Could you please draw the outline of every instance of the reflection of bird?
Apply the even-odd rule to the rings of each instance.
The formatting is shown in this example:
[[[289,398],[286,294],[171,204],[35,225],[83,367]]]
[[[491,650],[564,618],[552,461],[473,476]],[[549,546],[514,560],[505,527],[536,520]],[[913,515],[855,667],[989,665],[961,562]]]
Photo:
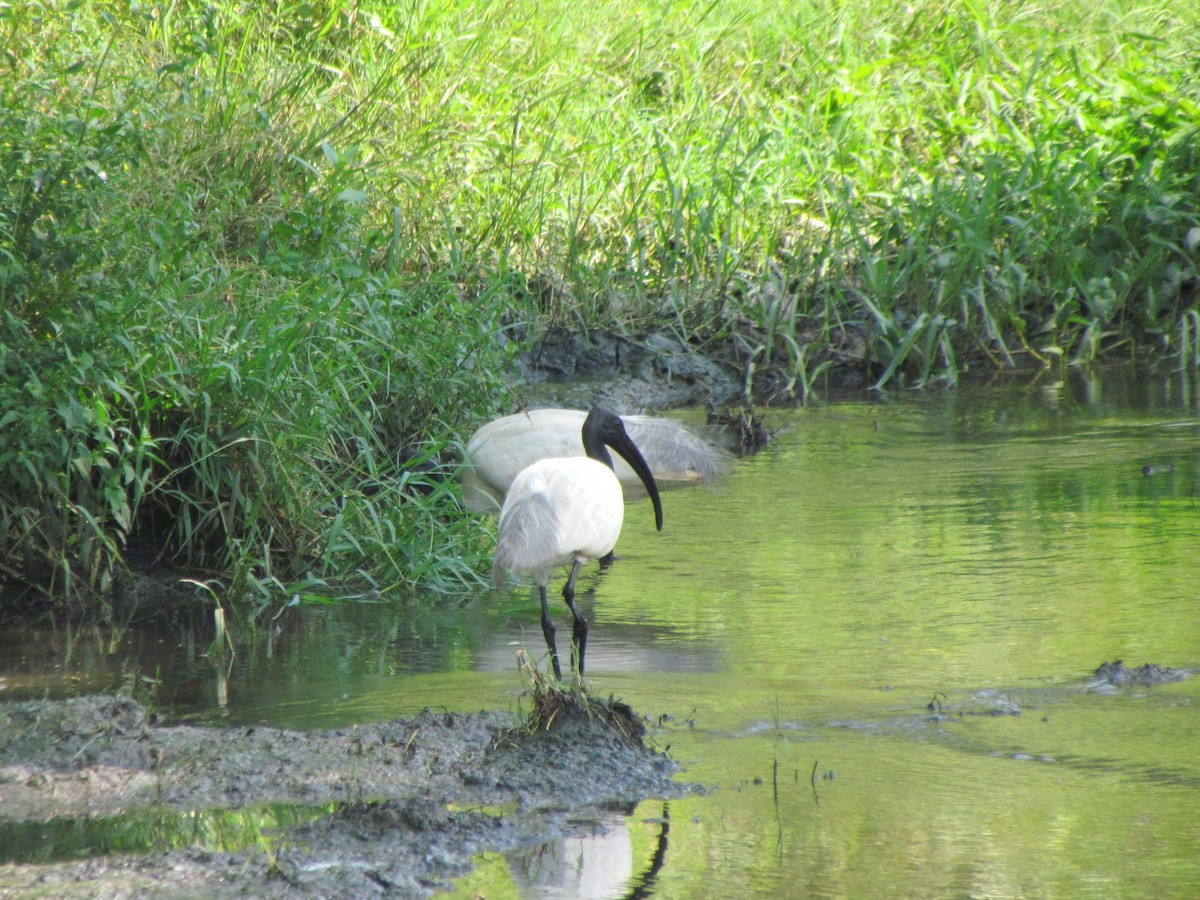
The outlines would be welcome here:
[[[524,469],[512,480],[499,515],[497,543],[493,563],[493,580],[498,583],[505,572],[533,577],[539,588],[542,613],[541,622],[556,678],[562,679],[554,636],[556,631],[548,611],[547,588],[550,572],[557,566],[571,564],[571,570],[562,594],[574,618],[572,637],[574,664],[582,675],[588,624],[573,601],[575,582],[582,565],[610,554],[619,536],[623,521],[624,505],[622,487],[615,474],[609,446],[626,460],[645,486],[654,506],[658,530],[662,528],[662,507],[654,477],[619,416],[597,407],[587,414],[579,434],[587,457],[543,458]]]
[[[509,865],[522,897],[551,897],[561,900],[622,897],[628,899],[654,896],[656,883],[666,861],[670,828],[669,803],[663,802],[661,819],[635,819],[637,804],[629,804],[621,808],[600,811],[593,822],[575,822],[571,830],[577,832],[539,846],[524,847],[507,854]],[[659,826],[652,859],[642,871],[637,872],[631,824],[643,833],[655,824]]]
[[[469,439],[466,449],[467,465],[463,478],[463,494],[467,507],[476,511],[495,511],[500,507],[512,481],[521,471],[539,459],[585,456],[580,432],[588,413],[580,410],[556,409],[537,409],[500,418],[484,425]],[[623,416],[622,420],[627,434],[639,449],[660,488],[714,481],[724,469],[727,457],[723,451],[674,420],[647,416]],[[615,472],[630,500],[644,495],[635,472],[619,458],[615,463]]]
[[[524,846],[508,854],[509,865],[521,896],[532,898],[554,898],[558,900],[593,900],[626,896],[625,887],[634,874],[634,849],[628,818],[633,808],[618,810],[602,810],[593,823],[572,823],[572,833],[539,846]]]

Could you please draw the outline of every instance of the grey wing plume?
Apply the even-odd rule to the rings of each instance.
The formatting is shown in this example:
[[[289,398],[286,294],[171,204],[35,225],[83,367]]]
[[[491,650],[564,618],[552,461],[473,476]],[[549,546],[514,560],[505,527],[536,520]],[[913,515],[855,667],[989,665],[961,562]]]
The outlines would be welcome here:
[[[703,483],[715,482],[728,466],[728,454],[710,442],[674,420],[644,416],[623,416],[627,433],[644,457],[656,476],[669,481],[672,475],[678,477],[693,477]]]
[[[537,579],[541,579],[551,571],[557,563],[560,526],[558,511],[547,494],[539,491],[517,499],[502,513],[492,569],[492,584],[500,586],[505,572],[533,575]]]

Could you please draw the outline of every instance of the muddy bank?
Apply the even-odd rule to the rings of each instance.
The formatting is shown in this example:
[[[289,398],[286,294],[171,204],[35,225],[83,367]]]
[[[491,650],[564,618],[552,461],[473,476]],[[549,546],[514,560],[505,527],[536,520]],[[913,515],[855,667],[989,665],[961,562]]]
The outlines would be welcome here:
[[[553,327],[532,338],[530,349],[516,359],[515,375],[539,395],[549,395],[556,405],[586,409],[596,402],[627,414],[693,406],[720,408],[749,401],[756,404],[789,403],[802,399],[803,386],[797,383],[785,354],[767,361],[749,349],[764,343],[761,334],[736,335],[725,342],[694,346],[669,333],[652,333],[635,338],[598,330],[584,331]],[[866,341],[860,335],[840,330],[828,336],[828,345],[808,361],[810,372],[823,366],[822,386],[840,389],[858,389],[869,385],[878,373],[867,358]]]
[[[62,701],[0,705],[0,832],[8,836],[0,853],[0,888],[51,896],[244,895],[419,897],[469,871],[473,854],[537,845],[569,835],[590,833],[615,808],[627,809],[646,797],[674,798],[697,789],[671,780],[676,767],[667,756],[645,745],[641,722],[627,707],[598,701],[559,711],[549,732],[502,714],[421,713],[417,717],[330,731],[300,732],[261,727],[219,729],[161,724],[138,703],[124,697],[91,697]],[[47,860],[35,850],[38,835],[65,830],[94,835],[80,847],[63,845]],[[208,823],[203,841],[195,837],[197,823]],[[103,837],[106,831],[121,836],[116,848]]]

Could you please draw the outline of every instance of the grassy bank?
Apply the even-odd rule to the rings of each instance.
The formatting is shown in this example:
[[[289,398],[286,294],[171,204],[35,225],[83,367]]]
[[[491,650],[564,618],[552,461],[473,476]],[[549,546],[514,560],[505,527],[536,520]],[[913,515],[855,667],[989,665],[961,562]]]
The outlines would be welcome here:
[[[1126,3],[814,3],[786,10],[759,0],[723,4],[363,3],[237,4],[0,3],[0,576],[70,602],[103,596],[133,551],[214,575],[253,611],[297,585],[471,588],[488,541],[419,463],[452,447],[476,422],[507,404],[500,378],[511,342],[550,323],[675,332],[683,341],[739,346],[748,384],[768,365],[803,394],[837,352],[856,347],[870,383],[908,386],[1035,356],[1055,366],[1113,355],[1195,359],[1200,218],[1200,15],[1192,2]]]

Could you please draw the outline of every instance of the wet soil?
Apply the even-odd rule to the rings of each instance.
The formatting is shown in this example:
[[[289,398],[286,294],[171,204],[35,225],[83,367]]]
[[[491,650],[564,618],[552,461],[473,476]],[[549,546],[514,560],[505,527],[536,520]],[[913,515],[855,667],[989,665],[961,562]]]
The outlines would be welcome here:
[[[545,394],[548,386],[556,405],[586,409],[596,402],[627,414],[696,406],[721,409],[740,404],[765,405],[800,401],[802,386],[797,384],[784,353],[778,359],[762,359],[748,349],[762,344],[761,336],[747,334],[701,346],[688,343],[669,333],[650,333],[636,338],[599,330],[585,331],[552,326],[533,338],[530,349],[516,359],[515,374],[525,385],[537,385],[536,394]],[[856,333],[840,332],[828,336],[829,346],[809,361],[810,371],[824,365],[823,386],[844,389],[862,389],[878,376],[867,358],[866,341]]]
[[[1184,671],[1146,662],[1140,667],[1131,668],[1125,665],[1123,661],[1118,659],[1111,663],[1105,661],[1095,671],[1093,685],[1117,687],[1134,686],[1153,686],[1182,680],[1188,675]]]
[[[576,697],[556,708],[549,729],[499,713],[423,713],[413,718],[328,731],[298,732],[265,727],[225,729],[164,724],[134,700],[118,695],[0,705],[0,835],[0,894],[51,896],[227,896],[420,897],[470,870],[472,855],[487,851],[502,852],[589,831],[614,807],[626,809],[649,796],[670,799],[699,789],[673,781],[676,766],[666,755],[645,744],[643,721],[623,703]],[[67,830],[113,831],[123,836],[124,853],[101,841],[44,854],[21,851],[41,826],[61,832]],[[196,821],[208,817],[238,836],[217,843],[189,838]],[[154,823],[135,834],[138,821]]]

